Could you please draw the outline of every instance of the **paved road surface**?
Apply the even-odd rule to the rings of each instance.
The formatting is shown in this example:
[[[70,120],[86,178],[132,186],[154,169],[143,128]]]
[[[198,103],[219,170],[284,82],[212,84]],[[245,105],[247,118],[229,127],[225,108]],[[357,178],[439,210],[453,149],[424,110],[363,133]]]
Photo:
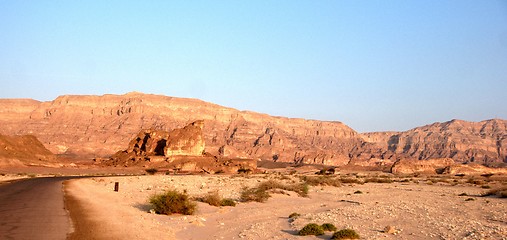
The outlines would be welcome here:
[[[64,207],[64,201],[62,187],[62,182],[73,177],[51,177],[47,178],[35,178],[8,183],[0,183],[0,239],[25,239],[50,240],[66,239],[67,235],[71,230],[70,219]]]

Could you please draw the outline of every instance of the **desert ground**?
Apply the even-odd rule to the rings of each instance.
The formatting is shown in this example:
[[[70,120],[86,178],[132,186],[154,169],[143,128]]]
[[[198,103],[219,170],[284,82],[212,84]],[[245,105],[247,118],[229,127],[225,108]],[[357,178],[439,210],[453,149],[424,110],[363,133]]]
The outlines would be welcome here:
[[[341,173],[330,178],[356,179],[360,182],[373,176],[378,180],[387,179],[384,183],[371,182],[365,183],[343,183],[339,186],[310,186],[308,197],[302,197],[292,191],[279,191],[271,193],[271,198],[265,202],[240,202],[234,207],[216,207],[197,201],[198,211],[193,215],[160,215],[153,212],[148,200],[152,195],[171,189],[187,192],[192,197],[202,196],[209,192],[216,191],[223,197],[239,200],[243,187],[251,187],[271,179],[285,184],[300,183],[301,175],[272,173],[248,175],[170,175],[162,174],[138,176],[104,177],[70,180],[65,185],[66,199],[71,199],[80,210],[70,216],[74,219],[86,214],[86,231],[96,239],[330,239],[332,231],[322,236],[298,236],[298,231],[308,223],[332,223],[339,229],[350,228],[358,232],[362,239],[507,239],[507,200],[503,198],[479,196],[491,189],[507,186],[506,179],[478,177],[471,179],[466,177],[416,176],[399,177],[383,173]],[[395,231],[388,233],[383,232],[386,226],[393,226]],[[115,182],[119,182],[119,192],[113,191]],[[301,214],[296,218],[288,218],[291,213]],[[71,235],[70,239],[80,239]]]

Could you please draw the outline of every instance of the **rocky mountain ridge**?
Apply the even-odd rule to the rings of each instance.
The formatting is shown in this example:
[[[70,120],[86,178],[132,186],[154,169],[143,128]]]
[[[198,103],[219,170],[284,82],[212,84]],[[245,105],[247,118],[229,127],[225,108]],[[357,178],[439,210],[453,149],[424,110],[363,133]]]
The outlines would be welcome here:
[[[377,164],[381,162],[391,162],[405,158],[415,159],[450,158],[458,162],[495,163],[507,162],[507,121],[496,119],[475,123],[456,120],[444,123],[437,123],[402,132],[366,133],[360,134],[341,122],[333,122],[275,117],[264,114],[233,109],[195,99],[188,99],[138,93],[130,93],[122,95],[105,95],[101,96],[73,95],[60,96],[53,101],[43,102],[27,99],[0,99],[0,133],[10,135],[33,134],[53,153],[71,155],[82,157],[99,157],[110,156],[119,150],[126,149],[130,141],[143,129],[152,129],[168,131],[185,126],[197,120],[204,120],[204,140],[206,147],[205,151],[217,156],[236,158],[250,158],[284,162],[325,164],[330,165],[344,165],[352,161],[364,164]]]

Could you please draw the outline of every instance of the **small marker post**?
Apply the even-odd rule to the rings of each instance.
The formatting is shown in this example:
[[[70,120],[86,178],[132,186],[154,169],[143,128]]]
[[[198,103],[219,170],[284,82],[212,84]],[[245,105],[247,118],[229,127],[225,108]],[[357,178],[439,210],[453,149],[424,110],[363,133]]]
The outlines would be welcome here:
[[[114,191],[117,192],[119,191],[119,182],[115,182]]]

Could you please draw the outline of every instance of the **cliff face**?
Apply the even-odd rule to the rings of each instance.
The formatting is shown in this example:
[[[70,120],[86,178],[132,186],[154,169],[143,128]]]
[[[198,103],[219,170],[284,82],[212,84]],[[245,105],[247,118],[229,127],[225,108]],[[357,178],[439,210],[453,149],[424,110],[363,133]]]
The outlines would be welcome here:
[[[416,128],[405,132],[397,133],[376,133],[364,134],[362,138],[380,148],[370,150],[376,157],[383,156],[387,156],[398,159],[406,158],[423,160],[437,158],[453,158],[456,162],[467,163],[473,162],[483,164],[491,164],[497,162],[507,162],[507,120],[494,119],[480,122],[469,122],[458,120],[454,120],[442,123],[436,123]]]
[[[349,160],[348,153],[362,141],[356,132],[340,122],[327,122],[299,119],[291,119],[232,109],[194,99],[187,99],[137,93],[131,93],[124,95],[82,96],[61,96],[50,102],[42,102],[22,100],[0,100],[0,106],[7,106],[0,114],[1,132],[11,134],[35,134],[53,153],[86,156],[109,156],[120,150],[126,149],[129,142],[142,129],[154,129],[168,131],[179,128],[198,119],[204,119],[203,139],[206,144],[206,151],[212,154],[230,158],[245,157],[278,161],[332,164],[346,164]]]
[[[84,96],[61,96],[50,102],[18,99],[14,100],[0,99],[0,133],[12,135],[17,134],[33,134],[53,153],[95,157],[110,156],[117,151],[127,149],[129,142],[143,129],[151,129],[167,131],[183,127],[199,119],[204,120],[203,135],[205,151],[217,156],[232,158],[250,158],[276,161],[314,163],[333,165],[344,165],[350,161],[371,163],[390,162],[404,158],[419,159],[442,158],[451,158],[459,162],[469,162],[486,163],[507,161],[507,137],[505,120],[490,120],[477,123],[454,121],[429,125],[403,132],[372,133],[360,134],[342,123],[275,117],[268,115],[228,108],[194,99],[187,99],[137,93],[131,93],[123,95]]]

